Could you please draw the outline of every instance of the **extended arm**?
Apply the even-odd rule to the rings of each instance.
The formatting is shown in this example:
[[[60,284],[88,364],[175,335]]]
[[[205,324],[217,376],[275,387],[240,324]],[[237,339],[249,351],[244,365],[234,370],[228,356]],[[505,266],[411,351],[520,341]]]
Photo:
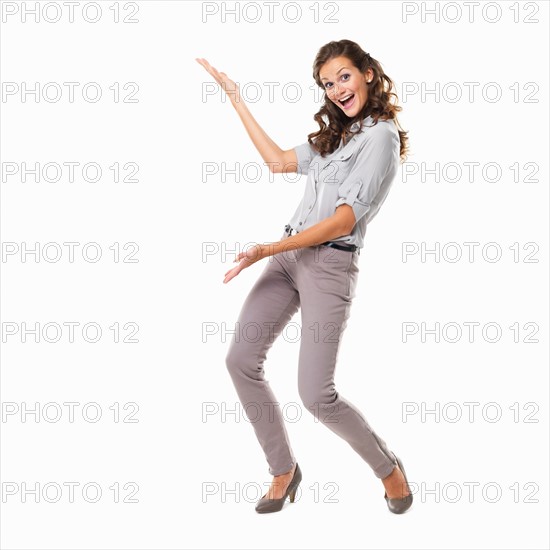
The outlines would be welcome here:
[[[338,207],[333,215],[326,218],[314,225],[296,234],[283,239],[280,242],[258,245],[259,249],[257,253],[260,259],[288,250],[314,246],[333,239],[350,234],[355,224],[355,216],[350,205],[345,204]]]
[[[281,149],[266,133],[251,114],[246,104],[240,95],[239,87],[223,72],[219,72],[213,67],[203,58],[196,58],[197,62],[203,66],[214,78],[226,93],[239,116],[250,138],[271,172],[276,173],[282,173],[297,172],[297,160],[294,149],[286,150]]]
[[[266,133],[252,115],[244,101],[241,99],[237,101],[232,100],[233,106],[237,112],[251,140],[272,173],[285,173],[296,172],[297,168],[297,158],[294,149],[286,150],[282,150]]]
[[[348,235],[352,230],[355,223],[355,216],[352,207],[346,203],[336,208],[335,213],[312,226],[295,235],[287,237],[278,242],[266,244],[259,244],[239,254],[234,261],[240,264],[229,270],[225,275],[224,283],[226,283],[239,273],[243,269],[264,258],[288,250],[314,246],[338,237]]]

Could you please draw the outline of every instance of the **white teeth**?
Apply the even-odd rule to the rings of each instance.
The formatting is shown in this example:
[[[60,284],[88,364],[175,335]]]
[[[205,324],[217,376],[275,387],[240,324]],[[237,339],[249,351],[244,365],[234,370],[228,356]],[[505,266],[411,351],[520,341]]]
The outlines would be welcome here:
[[[354,95],[352,94],[350,94],[350,95],[340,100],[338,100],[342,103]]]

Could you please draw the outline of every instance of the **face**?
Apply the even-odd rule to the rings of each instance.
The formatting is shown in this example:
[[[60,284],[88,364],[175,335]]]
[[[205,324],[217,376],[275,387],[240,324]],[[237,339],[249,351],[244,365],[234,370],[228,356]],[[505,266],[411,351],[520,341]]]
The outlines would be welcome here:
[[[372,80],[373,74],[372,69],[369,69],[366,74],[360,72],[347,57],[340,56],[327,61],[320,69],[319,76],[326,92],[328,98],[344,112],[348,117],[352,118],[360,112],[366,103],[368,98],[367,81]],[[343,98],[347,100],[342,102]]]

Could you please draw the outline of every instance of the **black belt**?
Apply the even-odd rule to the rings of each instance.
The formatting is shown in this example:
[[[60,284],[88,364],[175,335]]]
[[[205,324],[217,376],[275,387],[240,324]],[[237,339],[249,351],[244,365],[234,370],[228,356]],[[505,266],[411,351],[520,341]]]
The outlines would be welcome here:
[[[358,251],[358,247],[355,245],[343,245],[337,244],[331,241],[326,241],[328,242],[321,243],[321,245],[332,247],[341,250],[352,252]]]
[[[327,241],[327,242],[322,243],[319,245],[324,246],[332,247],[337,249],[346,251],[351,252],[359,251],[359,247],[355,245],[342,245],[331,241]],[[285,227],[285,231],[287,234],[291,234],[292,229],[291,229],[289,224],[288,223]]]

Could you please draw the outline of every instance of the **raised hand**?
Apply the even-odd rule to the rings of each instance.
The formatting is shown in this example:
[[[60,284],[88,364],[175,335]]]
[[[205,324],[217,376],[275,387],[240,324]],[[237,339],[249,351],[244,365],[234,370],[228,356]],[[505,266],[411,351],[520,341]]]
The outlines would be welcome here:
[[[196,61],[203,66],[222,88],[226,93],[232,102],[237,103],[241,101],[240,90],[237,84],[232,80],[223,72],[218,72],[218,70],[209,64],[207,60],[203,58],[196,58]]]

